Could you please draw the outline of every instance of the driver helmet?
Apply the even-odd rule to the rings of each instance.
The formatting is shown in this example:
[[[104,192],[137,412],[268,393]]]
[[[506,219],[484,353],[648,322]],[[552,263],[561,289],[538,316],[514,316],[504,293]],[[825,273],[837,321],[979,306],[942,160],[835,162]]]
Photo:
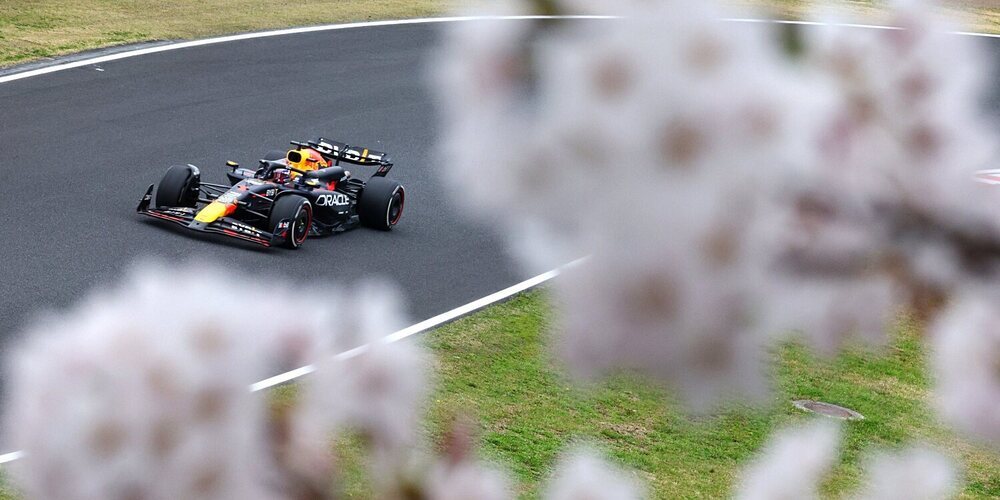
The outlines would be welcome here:
[[[325,160],[321,154],[312,148],[303,148],[290,150],[286,153],[286,163],[290,166],[303,171],[310,171],[328,167],[329,163]],[[290,174],[294,177],[297,173]]]

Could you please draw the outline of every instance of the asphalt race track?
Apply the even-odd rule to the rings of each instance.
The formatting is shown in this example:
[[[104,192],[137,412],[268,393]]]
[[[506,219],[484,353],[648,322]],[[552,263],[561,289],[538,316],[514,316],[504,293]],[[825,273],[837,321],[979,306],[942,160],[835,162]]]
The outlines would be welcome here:
[[[39,311],[63,307],[87,291],[111,283],[136,259],[150,256],[175,264],[191,257],[210,258],[235,273],[347,284],[364,277],[379,276],[395,281],[405,290],[414,322],[470,302],[529,277],[509,260],[495,230],[487,225],[469,223],[446,198],[435,162],[435,106],[425,86],[425,62],[442,27],[436,23],[327,31],[245,40],[163,52],[62,71],[0,84],[0,256],[0,354]],[[267,150],[286,147],[289,139],[305,140],[319,135],[390,152],[396,164],[390,175],[407,186],[407,202],[403,218],[395,230],[385,233],[363,228],[326,238],[309,239],[301,250],[266,249],[218,237],[196,234],[135,214],[135,207],[146,186],[158,180],[168,165],[190,163],[201,167],[203,181],[224,182],[225,160],[254,164]],[[270,312],[279,312],[283,303],[292,314],[299,300],[276,297]],[[353,167],[352,171],[367,178],[369,167]],[[174,306],[181,313],[186,299],[178,297]],[[220,293],[239,293],[220,282]]]
[[[175,264],[194,257],[222,263],[234,273],[343,284],[374,276],[391,279],[404,289],[414,322],[457,307],[529,277],[509,259],[494,228],[468,221],[448,200],[441,186],[434,148],[436,133],[435,105],[425,85],[425,64],[443,26],[434,23],[366,27],[257,38],[167,51],[76,68],[0,84],[0,335],[0,356],[32,317],[46,310],[62,308],[87,291],[111,283],[138,258],[151,257]],[[146,186],[158,180],[168,165],[189,162],[200,167],[204,181],[224,182],[224,161],[252,164],[267,151],[319,135],[390,152],[396,164],[390,175],[407,187],[407,203],[401,224],[389,234],[363,228],[323,239],[310,239],[301,250],[265,249],[215,236],[197,234],[135,214],[134,209]],[[987,102],[991,114],[1000,116],[1000,82]],[[1000,61],[1000,38],[982,38],[996,61]],[[366,167],[354,167],[357,175],[368,176]],[[174,306],[182,312],[185,298],[179,297]],[[221,293],[239,293],[220,284]],[[279,308],[283,298],[278,296],[271,307]]]

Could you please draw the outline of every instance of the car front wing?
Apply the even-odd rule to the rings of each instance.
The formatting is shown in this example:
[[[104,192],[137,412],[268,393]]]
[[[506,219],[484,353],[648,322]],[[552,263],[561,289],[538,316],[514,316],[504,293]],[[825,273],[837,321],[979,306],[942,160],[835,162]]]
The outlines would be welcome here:
[[[141,199],[136,210],[140,214],[174,223],[193,231],[219,234],[269,247],[280,245],[286,242],[289,235],[291,220],[278,221],[276,233],[270,233],[229,217],[223,217],[211,223],[206,223],[195,220],[197,209],[192,207],[150,207],[154,186],[150,185]]]

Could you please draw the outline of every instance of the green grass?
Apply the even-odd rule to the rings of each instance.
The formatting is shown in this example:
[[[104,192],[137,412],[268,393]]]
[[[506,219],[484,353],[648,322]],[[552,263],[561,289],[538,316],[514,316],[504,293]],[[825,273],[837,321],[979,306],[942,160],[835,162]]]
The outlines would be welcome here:
[[[163,2],[152,0],[5,0],[0,3],[0,67],[89,49],[142,41],[198,38],[239,32],[360,20],[419,17],[441,15],[465,3],[460,0],[305,0],[289,3],[266,0],[172,0]],[[967,0],[949,3],[951,12],[964,16],[970,30],[1000,33],[1000,8],[986,0]],[[733,0],[733,4],[762,7],[773,16],[796,19],[809,16],[819,2],[815,0]],[[832,2],[872,22],[884,17],[884,3],[866,0]]]
[[[865,22],[882,23],[888,22],[886,5],[890,2],[880,0],[735,0],[733,4],[752,7],[770,17],[801,20],[813,18],[818,11],[817,7],[835,7],[839,13],[852,15]],[[942,11],[948,15],[960,21],[959,29],[977,32],[1000,34],[1000,5],[994,0],[954,0],[937,3],[943,6]]]
[[[896,448],[918,440],[930,441],[963,464],[968,482],[963,495],[970,497],[1000,496],[1000,456],[961,440],[937,424],[927,402],[929,386],[917,326],[902,320],[893,335],[893,343],[883,353],[850,352],[832,360],[817,359],[801,346],[790,344],[776,350],[774,401],[765,409],[734,408],[713,417],[693,419],[676,410],[677,405],[652,387],[624,374],[590,389],[578,388],[557,368],[546,351],[548,307],[543,292],[532,292],[429,333],[424,342],[436,353],[440,384],[430,408],[429,434],[438,440],[446,422],[456,413],[470,412],[480,419],[484,454],[509,466],[521,482],[523,497],[536,497],[559,452],[579,440],[598,444],[617,462],[635,470],[659,498],[718,498],[729,493],[740,467],[778,427],[807,417],[789,405],[792,399],[813,398],[848,406],[866,414],[866,420],[848,423],[842,459],[824,486],[824,493],[838,496],[857,488],[863,476],[859,466],[867,452],[880,447]]]
[[[457,0],[304,0],[290,3],[261,0],[4,0],[0,2],[0,66],[102,47],[142,41],[198,38],[240,32],[350,21],[431,16],[445,13],[457,4]]]

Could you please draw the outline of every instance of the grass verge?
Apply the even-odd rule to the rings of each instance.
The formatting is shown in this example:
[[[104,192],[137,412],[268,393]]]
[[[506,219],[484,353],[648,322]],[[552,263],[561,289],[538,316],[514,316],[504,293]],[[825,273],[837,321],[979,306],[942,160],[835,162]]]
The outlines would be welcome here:
[[[0,3],[0,67],[90,49],[142,41],[198,38],[240,32],[350,21],[433,16],[445,13],[464,3],[460,0],[306,0],[290,3],[259,0],[174,0],[167,2],[143,0],[5,0]],[[1000,9],[990,0],[966,0],[949,3],[948,10],[963,17],[971,30],[1000,34]],[[757,7],[770,16],[791,19],[804,19],[820,4],[831,4],[814,0],[732,0],[737,5]],[[846,11],[877,23],[885,12],[880,3],[869,0],[832,2]]]
[[[847,0],[833,1],[811,0],[735,0],[735,4],[752,8],[768,17],[774,18],[795,20],[814,19],[817,12],[822,12],[822,8],[834,8],[833,13],[851,16],[844,21],[858,21],[876,24],[888,23],[886,6],[888,2],[881,0]],[[974,32],[996,34],[1000,33],[1000,5],[994,0],[957,0],[948,2],[939,1],[942,12],[960,21],[959,29]]]
[[[107,46],[142,41],[198,38],[231,33],[349,21],[422,17],[442,14],[457,4],[457,0],[304,0],[290,3],[265,0],[175,0],[165,2],[150,0],[5,0],[0,3],[0,66]]]
[[[549,309],[543,292],[531,292],[430,333],[424,340],[436,355],[439,386],[431,406],[428,433],[439,440],[445,424],[454,413],[471,412],[480,419],[484,454],[510,467],[522,484],[521,497],[536,498],[559,452],[580,439],[601,446],[614,460],[634,470],[647,482],[656,498],[718,498],[729,494],[741,464],[750,457],[776,428],[807,417],[789,405],[792,399],[813,398],[844,405],[864,413],[867,419],[847,424],[842,458],[824,486],[824,494],[840,496],[860,486],[864,457],[874,448],[896,448],[918,440],[930,442],[962,464],[967,482],[962,497],[1000,497],[1000,456],[957,437],[936,422],[928,403],[929,383],[917,327],[910,321],[900,321],[889,347],[881,353],[852,351],[833,359],[818,359],[800,345],[788,344],[775,350],[775,394],[771,405],[766,409],[735,408],[710,418],[692,419],[673,409],[677,406],[655,389],[628,375],[618,376],[588,390],[573,386],[552,361],[546,351]]]

